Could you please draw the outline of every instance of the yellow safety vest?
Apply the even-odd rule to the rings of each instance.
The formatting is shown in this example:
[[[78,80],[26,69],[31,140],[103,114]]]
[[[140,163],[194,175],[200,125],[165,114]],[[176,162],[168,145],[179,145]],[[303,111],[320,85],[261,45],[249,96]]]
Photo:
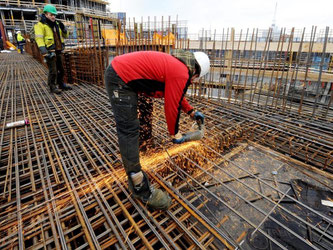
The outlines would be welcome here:
[[[55,44],[54,39],[53,31],[52,31],[51,27],[46,24],[47,23],[38,22],[34,27],[35,35],[35,39],[37,43],[38,47],[40,47],[44,46],[48,49],[52,49],[51,46]],[[68,36],[68,31],[67,33],[63,33],[61,29],[59,28],[61,43],[64,43],[64,38],[67,38]]]

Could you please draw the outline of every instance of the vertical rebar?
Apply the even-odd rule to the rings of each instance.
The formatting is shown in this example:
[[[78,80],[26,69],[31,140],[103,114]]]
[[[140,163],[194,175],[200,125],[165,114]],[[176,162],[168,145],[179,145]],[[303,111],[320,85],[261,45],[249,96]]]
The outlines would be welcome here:
[[[322,54],[321,59],[319,70],[319,73],[318,78],[316,91],[314,105],[313,104],[312,118],[314,117],[317,105],[319,94],[319,88],[321,84],[321,81],[323,66],[325,58],[326,50],[328,39],[329,31],[329,27],[327,26],[325,30],[325,38],[324,38]]]

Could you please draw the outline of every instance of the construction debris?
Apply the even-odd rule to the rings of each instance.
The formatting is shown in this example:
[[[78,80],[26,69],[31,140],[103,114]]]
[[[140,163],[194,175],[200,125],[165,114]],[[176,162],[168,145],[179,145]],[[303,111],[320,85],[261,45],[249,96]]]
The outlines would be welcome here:
[[[23,126],[29,124],[29,120],[28,119],[24,119],[24,120],[12,122],[6,124],[5,128],[11,128]]]

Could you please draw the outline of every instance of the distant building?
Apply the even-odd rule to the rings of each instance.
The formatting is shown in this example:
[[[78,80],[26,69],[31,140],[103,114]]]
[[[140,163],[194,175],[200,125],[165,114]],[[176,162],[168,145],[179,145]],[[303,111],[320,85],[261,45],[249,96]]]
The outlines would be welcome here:
[[[12,0],[10,1],[4,0],[0,2],[0,13],[1,21],[4,27],[7,36],[9,40],[13,39],[16,30],[20,30],[24,33],[28,32],[35,23],[37,22],[45,4],[53,4],[57,8],[58,14],[57,18],[74,24],[75,20],[75,15],[81,15],[83,19],[94,18],[104,20],[104,23],[111,23],[115,22],[115,18],[111,13],[107,12],[107,7],[109,2],[102,0],[34,0],[28,1]]]

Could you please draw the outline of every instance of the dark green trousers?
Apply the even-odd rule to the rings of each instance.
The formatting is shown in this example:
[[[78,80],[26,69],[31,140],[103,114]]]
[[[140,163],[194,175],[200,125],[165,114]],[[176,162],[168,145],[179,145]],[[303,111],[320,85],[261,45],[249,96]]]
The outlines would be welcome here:
[[[48,80],[48,87],[49,85],[51,91],[53,91],[55,89],[57,84],[59,88],[62,88],[64,85],[64,81],[63,83],[64,77],[64,70],[62,62],[62,56],[60,52],[57,52],[55,57],[54,57],[50,59],[46,58],[46,62],[48,66],[49,71]]]

